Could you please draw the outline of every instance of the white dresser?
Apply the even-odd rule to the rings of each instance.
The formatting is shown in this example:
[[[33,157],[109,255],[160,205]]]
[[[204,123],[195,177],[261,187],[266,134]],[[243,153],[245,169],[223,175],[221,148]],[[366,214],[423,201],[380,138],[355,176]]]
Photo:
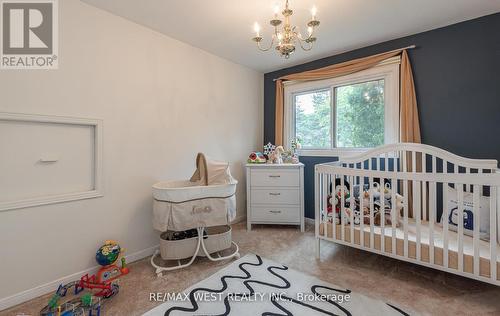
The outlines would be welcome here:
[[[301,163],[297,164],[247,164],[247,229],[251,230],[251,224],[272,224],[299,225],[302,232],[304,231],[304,165]]]

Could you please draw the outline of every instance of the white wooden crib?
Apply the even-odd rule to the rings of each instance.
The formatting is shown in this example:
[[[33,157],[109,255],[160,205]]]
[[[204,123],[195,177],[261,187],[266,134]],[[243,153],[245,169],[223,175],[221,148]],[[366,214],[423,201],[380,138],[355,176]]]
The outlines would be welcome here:
[[[463,158],[441,149],[424,144],[400,143],[380,147],[355,157],[345,158],[337,162],[315,165],[315,233],[317,241],[316,256],[320,258],[320,241],[326,240],[437,269],[494,284],[500,286],[500,277],[497,272],[500,267],[499,228],[500,214],[498,210],[500,179],[496,160],[483,160]],[[449,208],[450,190],[456,194],[457,206],[450,215],[460,218],[464,216],[464,196],[474,199],[466,216],[472,214],[473,230],[469,225],[465,234],[464,221],[458,219],[455,231],[451,231],[449,225],[450,212]],[[339,203],[339,222],[328,218],[328,199],[334,192],[335,179],[340,182]],[[375,226],[374,194],[375,182],[390,182],[391,190],[381,189],[377,205],[384,217],[389,217],[390,221],[382,220]],[[367,211],[366,217],[355,224],[354,211],[346,212],[347,205]],[[356,187],[367,190],[365,199],[360,197],[357,202],[354,192]],[[397,212],[397,194],[402,202],[402,211]],[[345,195],[345,183],[349,183],[352,195]],[[489,206],[489,212],[485,215],[486,206],[480,213],[480,205]],[[484,235],[484,228],[481,219],[489,230],[489,234]],[[440,212],[446,220],[441,220]]]

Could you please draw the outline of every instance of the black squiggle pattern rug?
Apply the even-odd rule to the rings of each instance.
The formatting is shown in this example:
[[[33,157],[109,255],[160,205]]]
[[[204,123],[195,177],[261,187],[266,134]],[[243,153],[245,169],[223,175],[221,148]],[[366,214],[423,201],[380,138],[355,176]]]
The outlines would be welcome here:
[[[179,295],[176,299],[166,302],[143,315],[152,316],[197,315],[239,315],[285,316],[300,315],[332,315],[336,316],[365,315],[409,315],[408,313],[395,306],[351,292],[349,289],[344,289],[291,269],[287,267],[256,255],[250,254],[233,263],[206,279],[184,291],[185,295]]]

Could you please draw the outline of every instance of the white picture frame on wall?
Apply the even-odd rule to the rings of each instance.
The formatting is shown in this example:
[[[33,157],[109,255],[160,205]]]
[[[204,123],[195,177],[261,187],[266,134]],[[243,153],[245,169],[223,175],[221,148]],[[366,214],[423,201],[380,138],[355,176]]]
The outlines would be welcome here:
[[[87,199],[101,197],[104,195],[102,154],[103,150],[103,121],[99,119],[69,117],[16,113],[12,113],[0,112],[0,124],[4,123],[39,124],[42,126],[49,124],[56,124],[60,126],[74,127],[75,126],[92,128],[91,148],[92,152],[90,153],[92,162],[91,173],[88,177],[92,179],[90,189],[76,192],[62,192],[59,194],[52,194],[14,199],[10,200],[0,199],[0,211],[6,211],[23,208]],[[40,161],[50,163],[57,162],[57,158],[50,155],[41,155]]]

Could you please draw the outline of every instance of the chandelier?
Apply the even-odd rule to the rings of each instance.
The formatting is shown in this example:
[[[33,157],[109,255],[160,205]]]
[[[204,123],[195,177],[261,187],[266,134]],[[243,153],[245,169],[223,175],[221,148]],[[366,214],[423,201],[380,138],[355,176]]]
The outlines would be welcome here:
[[[286,0],[285,8],[281,13],[283,16],[283,20],[278,18],[279,8],[276,6],[274,10],[274,18],[269,22],[272,27],[274,27],[274,32],[269,47],[263,48],[261,44],[264,38],[260,34],[260,26],[256,21],[254,25],[254,30],[257,35],[251,39],[256,43],[258,48],[262,51],[267,51],[273,47],[276,41],[278,44],[274,47],[282,57],[289,58],[296,48],[297,42],[303,50],[308,51],[312,49],[314,43],[317,39],[314,35],[314,30],[320,23],[316,18],[317,11],[315,6],[311,9],[312,19],[307,24],[308,36],[304,38],[296,26],[291,25],[290,21],[293,11],[289,7],[289,1]],[[280,28],[283,23],[283,26]]]

